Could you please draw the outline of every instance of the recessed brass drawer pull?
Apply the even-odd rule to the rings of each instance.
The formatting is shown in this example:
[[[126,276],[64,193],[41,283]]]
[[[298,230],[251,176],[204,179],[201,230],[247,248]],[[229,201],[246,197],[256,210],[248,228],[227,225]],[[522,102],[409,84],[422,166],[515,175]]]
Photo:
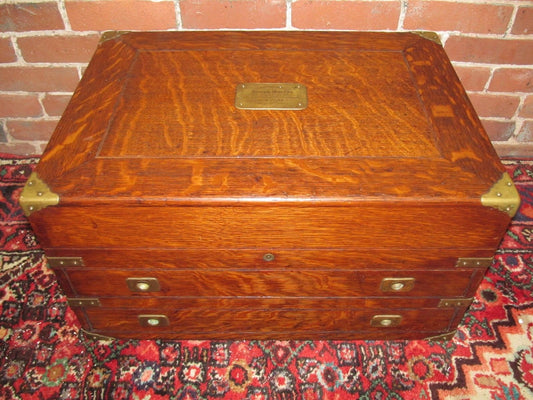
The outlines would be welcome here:
[[[160,291],[160,285],[157,278],[149,277],[142,277],[138,278],[127,278],[126,281],[128,288],[133,292],[153,292]]]
[[[169,324],[169,320],[167,316],[165,315],[138,315],[138,320],[141,326],[148,327],[157,327],[168,326]]]
[[[397,326],[401,323],[402,317],[401,315],[376,315],[372,317],[371,322],[371,326],[376,327],[384,327],[382,328],[393,327]]]
[[[384,278],[381,283],[380,290],[384,292],[407,292],[413,289],[415,282],[415,278],[410,277],[404,278],[396,278],[393,277],[389,278]]]

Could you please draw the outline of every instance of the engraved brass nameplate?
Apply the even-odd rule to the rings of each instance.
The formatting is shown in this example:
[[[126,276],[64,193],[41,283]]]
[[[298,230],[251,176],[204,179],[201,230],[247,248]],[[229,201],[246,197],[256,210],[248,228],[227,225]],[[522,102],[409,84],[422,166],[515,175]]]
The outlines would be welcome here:
[[[243,83],[236,86],[235,106],[239,109],[254,110],[302,110],[306,108],[308,103],[307,96],[307,90],[304,85],[296,83]]]

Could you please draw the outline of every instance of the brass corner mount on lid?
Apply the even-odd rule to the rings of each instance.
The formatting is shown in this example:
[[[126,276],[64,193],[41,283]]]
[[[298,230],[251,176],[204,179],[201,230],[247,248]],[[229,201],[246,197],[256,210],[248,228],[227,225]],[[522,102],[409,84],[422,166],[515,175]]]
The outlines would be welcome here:
[[[21,194],[19,201],[25,215],[29,216],[34,212],[49,206],[56,205],[59,203],[59,196],[51,191],[47,184],[41,180],[36,172],[33,172],[30,176]]]
[[[501,177],[489,190],[489,191],[482,195],[481,200],[483,205],[497,209],[508,214],[512,218],[518,210],[520,203],[520,196],[509,174],[505,172]]]
[[[411,33],[415,34],[419,36],[432,41],[442,46],[442,43],[439,36],[436,32],[428,31],[412,31]]]
[[[106,41],[117,38],[125,34],[130,33],[130,31],[106,31],[101,35],[100,39],[100,43],[106,42]]]

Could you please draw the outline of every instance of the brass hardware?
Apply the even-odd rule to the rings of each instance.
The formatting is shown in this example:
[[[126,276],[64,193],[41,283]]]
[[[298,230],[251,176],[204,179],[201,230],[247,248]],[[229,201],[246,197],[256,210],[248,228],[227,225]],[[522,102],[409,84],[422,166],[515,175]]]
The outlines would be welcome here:
[[[160,285],[157,278],[147,277],[143,277],[139,278],[126,278],[126,282],[129,289],[134,292],[153,292],[160,291]]]
[[[47,257],[48,263],[51,268],[70,267],[77,267],[84,266],[84,262],[82,258],[80,257]]]
[[[38,177],[37,173],[33,172],[30,176],[20,196],[20,200],[19,201],[25,215],[28,216],[32,213],[48,206],[59,204],[59,196],[51,191],[47,184]]]
[[[169,325],[169,321],[167,316],[165,315],[138,315],[138,320],[140,324],[141,325],[147,327],[156,327],[167,326]]]
[[[115,338],[99,334],[91,332],[88,331],[82,328],[80,330],[80,335],[83,335],[84,338],[94,340],[104,340],[108,341],[111,340],[115,340]]]
[[[376,327],[393,327],[397,326],[401,323],[402,317],[403,316],[397,315],[376,315],[372,317],[371,322],[371,326]]]
[[[410,277],[404,278],[395,278],[384,278],[381,283],[380,290],[384,292],[407,292],[413,289],[415,282],[415,278]]]
[[[274,260],[275,259],[275,255],[271,253],[265,253],[263,256],[263,260],[269,262]]]
[[[518,210],[520,203],[520,196],[511,178],[508,173],[503,173],[501,178],[494,184],[488,192],[482,195],[481,202],[484,206],[495,208],[508,214],[512,218]]]
[[[435,342],[436,341],[448,341],[452,339],[455,335],[457,331],[455,330],[450,332],[449,332],[439,335],[425,338],[424,340]]]
[[[103,33],[100,38],[100,43],[102,43],[109,40],[114,39],[123,35],[124,34],[131,32],[129,31],[107,31]]]
[[[419,36],[432,41],[442,46],[442,43],[439,36],[436,32],[428,31],[412,31],[411,33],[415,34]]]
[[[460,258],[457,260],[456,267],[461,268],[475,268],[479,267],[479,268],[483,267],[484,268],[488,267],[492,264],[493,258],[494,257],[489,257],[491,258]]]
[[[438,305],[439,308],[456,307],[465,307],[470,305],[473,300],[473,298],[457,298],[455,299],[441,299]]]
[[[296,83],[243,83],[236,86],[235,107],[239,109],[254,110],[302,110],[306,108],[308,103],[307,96],[307,90],[304,85]]]
[[[74,307],[99,307],[101,306],[100,302],[98,298],[69,298],[68,301],[69,306]]]

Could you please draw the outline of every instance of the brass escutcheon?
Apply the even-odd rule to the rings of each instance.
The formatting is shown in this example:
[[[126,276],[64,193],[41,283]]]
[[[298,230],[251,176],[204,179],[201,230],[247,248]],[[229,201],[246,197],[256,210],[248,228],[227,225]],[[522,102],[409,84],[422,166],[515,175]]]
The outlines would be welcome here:
[[[275,259],[275,255],[271,253],[265,253],[263,256],[263,260],[269,262],[274,260]]]

